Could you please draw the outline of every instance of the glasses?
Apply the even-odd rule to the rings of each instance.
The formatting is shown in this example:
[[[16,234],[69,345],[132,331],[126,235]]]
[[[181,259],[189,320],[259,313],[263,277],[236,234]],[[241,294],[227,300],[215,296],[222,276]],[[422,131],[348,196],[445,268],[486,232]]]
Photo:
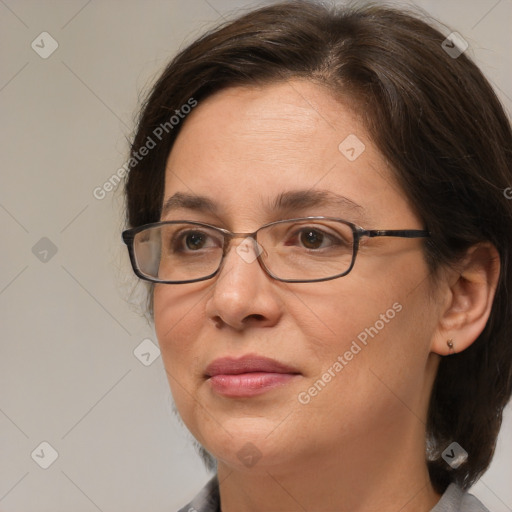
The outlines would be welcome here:
[[[244,238],[236,250],[246,262],[258,261],[262,269],[270,276],[279,281],[295,283],[326,281],[347,275],[353,268],[360,242],[363,237],[383,237],[420,238],[429,237],[430,233],[425,230],[366,230],[348,221],[329,217],[306,217],[278,221],[267,224],[252,233],[234,233],[219,227],[199,222],[182,220],[152,223],[124,231],[121,236],[128,249],[133,270],[139,278],[155,283],[180,284],[196,282],[210,279],[217,275],[233,239]]]

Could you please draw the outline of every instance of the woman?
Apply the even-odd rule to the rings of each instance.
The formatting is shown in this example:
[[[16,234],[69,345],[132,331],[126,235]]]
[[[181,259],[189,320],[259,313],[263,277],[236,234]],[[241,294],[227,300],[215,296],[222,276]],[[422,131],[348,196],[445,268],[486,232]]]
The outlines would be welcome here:
[[[183,511],[479,511],[487,509],[466,491],[489,465],[512,382],[511,308],[506,289],[511,289],[512,203],[506,196],[512,182],[510,125],[488,82],[464,53],[459,39],[447,38],[413,15],[378,6],[334,10],[308,2],[289,2],[259,9],[207,34],[182,51],[163,72],[144,105],[133,144],[126,190],[129,229],[123,234],[137,276],[150,282],[149,304],[176,408],[217,475]]]

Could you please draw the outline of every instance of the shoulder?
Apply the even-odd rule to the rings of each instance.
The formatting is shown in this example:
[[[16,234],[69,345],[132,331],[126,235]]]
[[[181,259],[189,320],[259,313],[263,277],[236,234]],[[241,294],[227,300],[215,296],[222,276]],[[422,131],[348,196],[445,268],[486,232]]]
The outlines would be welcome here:
[[[220,512],[220,497],[217,476],[215,476],[203,487],[199,493],[190,503],[179,510],[178,512]]]
[[[435,507],[430,512],[490,512],[477,498],[461,489],[456,484],[452,483],[448,487]]]

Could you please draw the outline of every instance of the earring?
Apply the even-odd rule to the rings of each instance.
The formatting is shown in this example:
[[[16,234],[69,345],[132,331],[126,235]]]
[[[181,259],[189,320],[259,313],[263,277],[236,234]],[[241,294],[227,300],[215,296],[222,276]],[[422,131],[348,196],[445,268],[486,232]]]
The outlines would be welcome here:
[[[450,351],[450,352],[454,351],[454,344],[453,339],[448,339],[447,341],[447,345]]]

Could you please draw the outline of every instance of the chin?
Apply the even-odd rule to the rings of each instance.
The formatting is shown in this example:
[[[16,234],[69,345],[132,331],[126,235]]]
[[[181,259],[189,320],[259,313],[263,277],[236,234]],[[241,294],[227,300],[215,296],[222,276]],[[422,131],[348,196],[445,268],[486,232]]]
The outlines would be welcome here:
[[[214,432],[210,429],[200,441],[203,447],[216,458],[218,462],[238,470],[256,471],[291,463],[294,455],[293,450],[297,450],[296,438],[284,429],[279,433],[275,423],[271,429],[266,421],[262,426],[258,424],[257,418],[251,418],[237,424],[233,422],[226,426],[226,431],[221,427]]]

